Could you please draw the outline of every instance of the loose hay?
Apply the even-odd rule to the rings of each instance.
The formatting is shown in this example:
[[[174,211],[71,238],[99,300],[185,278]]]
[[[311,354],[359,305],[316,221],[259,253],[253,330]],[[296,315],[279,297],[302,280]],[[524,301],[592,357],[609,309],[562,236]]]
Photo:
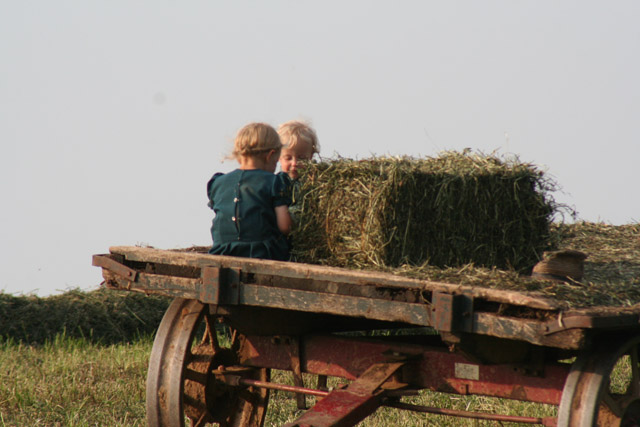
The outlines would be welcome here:
[[[76,338],[84,338],[91,342],[106,344],[130,341],[155,332],[170,301],[169,297],[147,296],[133,292],[110,290],[101,288],[95,291],[87,292],[72,290],[59,295],[44,297],[32,296],[16,296],[0,292],[0,340],[14,340],[29,343],[41,344],[48,340],[52,340],[60,334]]]
[[[555,300],[566,308],[624,308],[634,306],[634,310],[640,308],[640,223],[617,226],[599,223],[577,222],[573,224],[551,224],[551,237],[559,249],[571,249],[581,251],[589,255],[584,264],[584,279],[579,282],[572,281],[560,282],[534,279],[511,270],[478,267],[470,264],[458,267],[439,268],[428,264],[391,267],[378,266],[372,268],[412,278],[487,288],[539,294]]]
[[[558,207],[549,195],[556,185],[532,165],[464,151],[444,153],[435,158],[381,157],[364,160],[336,159],[309,165],[303,178],[300,193],[299,227],[293,232],[294,254],[298,261],[348,267],[395,267],[405,264],[421,265],[426,262],[435,267],[459,266],[471,263],[481,266],[527,270],[536,263],[543,251],[550,248],[550,222]]]

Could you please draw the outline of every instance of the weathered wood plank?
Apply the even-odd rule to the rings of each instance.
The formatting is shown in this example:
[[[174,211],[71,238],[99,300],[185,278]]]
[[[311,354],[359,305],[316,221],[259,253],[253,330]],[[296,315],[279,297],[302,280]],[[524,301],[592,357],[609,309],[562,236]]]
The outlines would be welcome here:
[[[166,276],[143,273],[139,273],[135,281],[130,281],[118,275],[112,273],[103,269],[103,276],[108,286],[112,288],[135,291],[151,294],[159,294],[171,297],[177,297],[193,299],[199,299],[199,293],[201,285],[200,279],[192,279]]]
[[[223,294],[225,298],[218,303],[223,304],[262,307],[363,318],[373,320],[404,323],[419,326],[432,326],[430,307],[426,304],[402,302],[371,298],[275,287],[262,284],[253,284],[239,283],[233,287],[233,291],[226,290]],[[574,329],[548,334],[545,323],[529,319],[510,318],[491,313],[478,312],[473,314],[473,326],[472,333],[510,339],[565,349],[579,349],[584,345],[585,333],[584,329]],[[110,287],[153,294],[196,299],[209,303],[206,298],[209,293],[200,279],[176,277],[139,272],[133,281],[103,268],[103,276]]]
[[[227,292],[219,304],[243,305],[284,309],[298,311],[342,315],[387,321],[408,323],[413,325],[430,326],[430,315],[428,307],[424,304],[417,304],[380,300],[369,298],[337,295],[248,284],[239,284],[235,292]],[[122,289],[154,293],[161,291],[169,296],[196,299],[206,303],[211,303],[204,298],[203,286],[200,279],[192,279],[169,277],[139,272],[136,281],[129,281],[122,277],[106,272],[105,279],[113,287],[117,282],[117,288]]]
[[[564,349],[579,349],[583,347],[586,337],[584,329],[573,329],[560,332],[550,335],[546,335],[545,323],[529,319],[518,319],[501,316],[491,313],[481,313],[474,313],[473,333],[529,342],[533,344],[548,346]]]
[[[239,287],[237,303],[243,305],[276,308],[308,312],[361,317],[369,319],[404,323],[421,326],[430,326],[431,322],[429,309],[427,305],[380,300],[368,298],[329,294],[305,291],[244,284]]]
[[[469,296],[486,300],[544,310],[559,310],[563,307],[559,302],[540,296],[518,292],[460,285],[408,278],[388,273],[355,270],[298,263],[224,256],[136,247],[115,246],[110,248],[110,253],[123,255],[127,260],[134,261],[194,266],[198,267],[209,266],[241,268],[245,273],[264,274],[269,274],[298,279],[303,278],[340,283],[380,286],[394,288],[422,290],[431,292],[438,291],[456,294],[464,293]]]

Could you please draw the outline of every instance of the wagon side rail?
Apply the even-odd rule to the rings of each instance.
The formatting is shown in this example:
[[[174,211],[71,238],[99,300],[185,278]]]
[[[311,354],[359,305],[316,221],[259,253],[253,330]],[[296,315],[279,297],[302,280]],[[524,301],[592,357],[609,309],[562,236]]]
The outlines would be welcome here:
[[[102,268],[106,286],[113,288],[198,300],[204,303],[223,307],[246,306],[353,317],[432,328],[455,341],[455,335],[464,333],[486,335],[564,349],[580,349],[586,344],[586,330],[638,327],[638,313],[600,315],[596,316],[588,312],[571,313],[563,312],[559,304],[552,300],[520,293],[412,279],[385,273],[364,272],[302,264],[209,255],[133,247],[113,247],[110,254],[94,256],[93,264]],[[501,310],[485,311],[478,309],[478,301],[502,307],[513,306],[537,312],[536,317],[523,318],[499,314]]]

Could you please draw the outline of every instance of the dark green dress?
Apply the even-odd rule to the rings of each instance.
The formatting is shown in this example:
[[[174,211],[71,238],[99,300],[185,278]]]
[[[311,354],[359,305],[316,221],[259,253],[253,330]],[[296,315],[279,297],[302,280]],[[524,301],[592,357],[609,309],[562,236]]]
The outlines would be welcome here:
[[[238,169],[227,174],[216,173],[207,184],[209,206],[216,212],[211,229],[213,244],[210,254],[226,255],[287,261],[290,257],[289,246],[286,237],[278,230],[274,207],[291,204],[290,181],[286,174],[275,174],[261,170],[244,170]]]

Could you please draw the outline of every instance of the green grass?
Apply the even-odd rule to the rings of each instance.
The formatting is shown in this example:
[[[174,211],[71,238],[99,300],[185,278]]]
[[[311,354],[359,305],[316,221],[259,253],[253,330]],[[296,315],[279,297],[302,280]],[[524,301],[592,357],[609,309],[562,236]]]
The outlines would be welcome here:
[[[41,345],[28,345],[10,340],[0,343],[0,426],[145,426],[145,386],[147,366],[153,340],[148,336],[129,343],[105,345],[81,338],[71,338],[61,334]],[[423,392],[420,396],[402,400],[411,403],[474,411],[505,413],[542,417],[554,415],[555,407],[481,397],[469,397]],[[369,427],[398,426],[491,426],[515,424],[468,420],[435,415],[419,414],[382,407],[360,425]],[[272,392],[265,426],[279,426],[298,417],[303,412],[296,408],[296,402],[292,393]],[[271,376],[274,382],[292,384],[291,373],[275,370]],[[315,386],[315,378],[305,375],[306,385]],[[342,380],[330,378],[329,386],[337,386]],[[316,400],[307,396],[308,405]]]
[[[144,410],[146,369],[152,342],[151,338],[144,338],[130,344],[100,345],[81,338],[69,338],[63,335],[59,335],[54,339],[41,345],[27,345],[10,341],[0,344],[0,426],[132,426],[145,425]]]

